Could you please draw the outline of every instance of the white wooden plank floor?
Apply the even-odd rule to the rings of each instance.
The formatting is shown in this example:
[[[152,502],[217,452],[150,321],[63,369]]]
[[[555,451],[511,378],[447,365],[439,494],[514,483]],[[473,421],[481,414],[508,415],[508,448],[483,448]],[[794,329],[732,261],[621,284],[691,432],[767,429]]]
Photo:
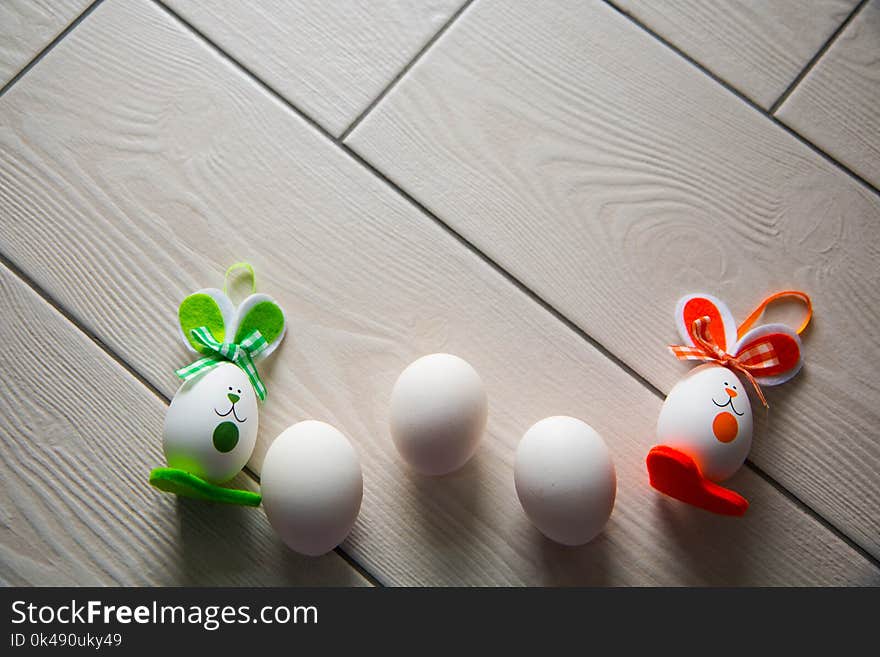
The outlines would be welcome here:
[[[877,475],[875,355],[878,196],[605,4],[564,2],[513,6],[478,0],[456,14],[456,3],[391,3],[366,17],[368,36],[359,35],[358,7],[273,2],[254,9],[196,1],[105,0],[0,96],[0,282],[4,344],[38,326],[53,338],[51,351],[23,366],[2,360],[3,394],[39,376],[47,393],[30,407],[0,402],[7,424],[1,433],[4,527],[0,537],[0,581],[98,583],[367,584],[361,573],[382,584],[879,584]],[[172,325],[178,300],[191,289],[218,283],[226,264],[245,258],[257,266],[261,287],[281,300],[292,320],[289,338],[264,371],[270,393],[251,470],[258,474],[270,440],[289,423],[309,417],[330,421],[351,437],[364,461],[365,499],[356,528],[338,553],[312,561],[284,551],[258,509],[231,513],[162,496],[145,485],[146,471],[161,462],[160,431],[164,403],[177,386],[172,371],[187,359]],[[662,395],[682,369],[664,357],[674,296],[699,279],[742,312],[758,292],[783,283],[801,284],[817,297],[817,322],[807,339],[808,371],[770,400],[775,407],[750,464],[730,484],[753,502],[742,520],[716,517],[660,497],[647,485],[643,463]],[[543,539],[524,518],[513,491],[512,456],[520,435],[535,420],[558,412],[581,416],[605,435],[619,471],[616,511],[603,536],[584,548],[564,549]],[[412,358],[438,349],[458,353],[476,365],[490,389],[489,433],[471,464],[452,476],[429,480],[407,471],[387,436],[387,398],[396,375]],[[690,235],[707,226],[725,227],[731,241],[677,271],[647,244],[660,244],[670,258],[686,257],[670,236]],[[268,24],[290,23],[316,44],[306,55]],[[863,350],[854,354],[831,351],[833,333]],[[628,314],[652,335],[613,326]],[[345,71],[359,70],[357,90],[339,83]],[[755,18],[753,32],[777,29]],[[99,484],[108,490],[100,499],[87,493]]]
[[[21,70],[86,9],[92,0],[3,0],[0,4],[0,88],[7,84]]]
[[[785,123],[818,145],[876,187],[880,187],[880,69],[880,1],[871,0],[859,12],[822,59],[809,72],[778,109],[776,115]]]
[[[237,0],[164,0],[181,16],[334,135],[340,135],[455,13],[465,0],[354,0],[328,2],[324,0],[271,0],[245,4]]]
[[[875,347],[880,281],[880,195],[847,175],[603,3],[542,2],[541,9],[484,0],[452,28],[350,136],[346,142],[446,222],[665,393],[688,367],[673,363],[665,346],[677,340],[671,317],[677,298],[688,292],[709,290],[726,300],[740,319],[765,295],[779,289],[802,288],[813,295],[818,315],[805,340],[807,369],[795,384],[769,390],[772,422],[760,422],[752,461],[874,555],[880,555],[880,445],[877,440],[880,354]]]
[[[666,0],[659,2],[648,0],[611,0],[612,4],[631,15],[762,107],[768,109],[778,100],[857,5],[859,0]]]

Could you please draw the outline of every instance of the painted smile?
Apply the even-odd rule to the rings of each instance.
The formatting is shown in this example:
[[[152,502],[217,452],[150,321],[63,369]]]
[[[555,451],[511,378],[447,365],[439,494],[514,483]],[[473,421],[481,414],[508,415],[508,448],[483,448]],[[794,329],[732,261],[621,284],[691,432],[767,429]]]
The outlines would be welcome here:
[[[733,398],[729,397],[728,401],[724,404],[720,404],[716,401],[715,401],[713,396],[712,400],[715,405],[722,408],[729,406],[735,415],[740,416],[744,415],[744,413],[741,413],[736,410],[733,404]]]
[[[230,408],[226,413],[221,413],[214,407],[214,411],[218,416],[222,417],[226,417],[232,414],[236,421],[240,423],[244,423],[247,418],[239,418],[235,410],[235,403],[232,403]]]

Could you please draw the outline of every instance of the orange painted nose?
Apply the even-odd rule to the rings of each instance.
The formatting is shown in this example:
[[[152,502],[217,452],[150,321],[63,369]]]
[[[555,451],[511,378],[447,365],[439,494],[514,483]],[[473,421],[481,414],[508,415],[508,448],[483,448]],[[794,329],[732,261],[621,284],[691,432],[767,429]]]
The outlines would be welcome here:
[[[732,398],[736,398],[739,394],[734,390],[730,388],[725,388],[726,393]]]

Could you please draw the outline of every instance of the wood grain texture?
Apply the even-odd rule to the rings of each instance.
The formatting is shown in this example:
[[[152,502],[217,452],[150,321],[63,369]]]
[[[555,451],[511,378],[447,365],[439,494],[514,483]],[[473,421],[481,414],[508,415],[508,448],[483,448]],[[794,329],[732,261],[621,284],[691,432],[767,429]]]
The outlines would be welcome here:
[[[366,581],[335,552],[316,559],[300,557],[288,550],[275,535],[261,510],[213,505],[162,494],[145,484],[149,470],[162,460],[160,442],[166,404],[105,353],[5,267],[0,267],[0,299],[5,319],[0,324],[0,342],[7,346],[28,345],[21,357],[0,360],[0,476],[2,480],[0,542],[0,584],[9,585],[367,585]],[[242,474],[233,484],[254,489],[254,482]]]
[[[713,0],[610,0],[616,5],[667,40],[762,107],[768,108],[778,99],[854,8],[858,0]]]
[[[386,584],[863,584],[880,582],[878,569],[754,473],[744,469],[732,483],[753,501],[754,511],[737,523],[658,497],[648,486],[643,463],[661,400],[574,333],[337,147],[154,5],[130,2],[102,5],[0,102],[0,250],[166,396],[177,388],[173,370],[189,360],[174,327],[177,302],[192,289],[219,284],[228,263],[248,259],[257,269],[260,288],[278,298],[291,322],[286,340],[260,371],[269,389],[252,466],[258,473],[268,445],[287,425],[309,417],[329,421],[349,436],[361,455],[366,489],[361,514],[344,549]],[[616,510],[603,536],[583,549],[565,549],[547,542],[529,525],[515,497],[512,470],[514,449],[523,431],[543,416],[562,413],[583,417],[605,435],[616,462],[620,482]],[[397,375],[412,359],[435,350],[456,353],[471,361],[486,382],[491,406],[488,434],[473,460],[457,474],[437,479],[415,476],[399,461],[387,429],[388,398]]]
[[[751,459],[760,467],[873,554],[880,555],[880,408],[880,352],[876,347],[880,317],[880,199],[602,3],[542,2],[540,12],[488,0],[469,10],[350,136],[347,143],[488,255],[660,389],[667,392],[689,366],[674,361],[665,346],[678,340],[672,317],[677,299],[688,292],[710,291],[726,301],[740,320],[768,293],[796,287],[812,294],[817,316],[805,336],[806,369],[791,383],[768,391],[771,414],[760,413]]]
[[[776,112],[778,118],[874,185],[880,188],[880,2],[872,0],[860,12]]]
[[[44,48],[88,7],[91,0],[3,0],[0,4],[0,88],[6,84]]]
[[[237,0],[166,0],[167,4],[245,66],[337,137],[382,91],[455,12],[464,0],[360,0],[328,3],[324,0],[272,0],[246,4]]]

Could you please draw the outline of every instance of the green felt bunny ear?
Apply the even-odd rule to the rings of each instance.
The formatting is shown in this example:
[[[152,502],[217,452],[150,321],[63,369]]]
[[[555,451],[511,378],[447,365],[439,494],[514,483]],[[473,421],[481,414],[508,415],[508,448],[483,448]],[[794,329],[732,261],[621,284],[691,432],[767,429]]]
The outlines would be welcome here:
[[[238,323],[234,340],[238,344],[254,330],[258,330],[269,345],[267,349],[260,353],[260,357],[264,357],[270,354],[280,343],[286,331],[286,320],[282,309],[272,298],[264,294],[252,294],[242,302],[238,310]]]
[[[198,291],[186,297],[181,303],[178,310],[179,327],[184,340],[190,349],[199,353],[207,353],[206,347],[193,339],[191,331],[196,328],[207,327],[218,342],[225,342],[227,329],[231,324],[236,311],[227,297],[222,291],[211,288],[206,288]]]

